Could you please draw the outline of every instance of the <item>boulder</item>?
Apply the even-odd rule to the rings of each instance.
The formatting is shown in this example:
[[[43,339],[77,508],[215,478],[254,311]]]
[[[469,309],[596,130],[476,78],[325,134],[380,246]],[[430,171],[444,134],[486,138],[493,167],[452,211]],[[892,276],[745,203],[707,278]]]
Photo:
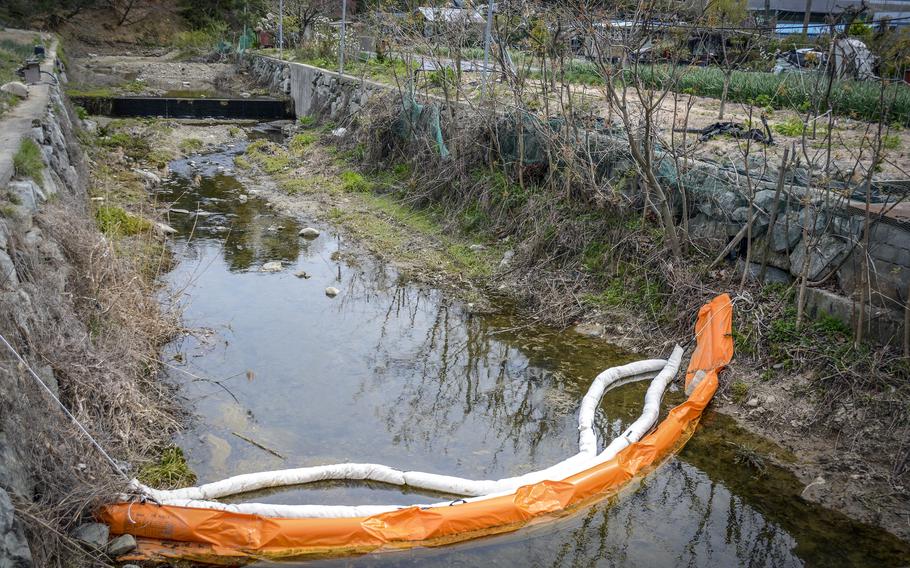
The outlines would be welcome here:
[[[802,227],[799,222],[799,216],[792,212],[785,216],[779,216],[770,232],[771,236],[771,250],[778,253],[786,251],[792,251],[794,247],[799,241],[802,235]]]
[[[72,531],[71,536],[76,540],[92,549],[100,550],[104,550],[107,544],[109,536],[109,528],[106,524],[98,523],[83,523],[77,527]]]
[[[4,489],[0,487],[0,566],[12,568],[30,568],[34,565],[23,527],[15,515],[15,509],[9,496]]]
[[[832,270],[836,269],[848,252],[848,245],[841,239],[826,234],[816,239],[810,239],[810,256],[807,276],[808,280],[817,280]],[[805,241],[801,241],[795,248],[790,256],[791,266],[790,271],[795,277],[799,277],[804,264],[808,246]]]
[[[148,187],[160,185],[161,181],[159,176],[147,170],[139,169],[133,169],[133,172],[137,174],[143,181]]]
[[[114,558],[130,553],[137,548],[137,540],[131,535],[125,534],[117,537],[110,541],[107,546],[107,551],[108,555]]]
[[[283,268],[281,261],[270,261],[263,264],[260,269],[261,272],[280,272]]]
[[[23,99],[28,97],[29,93],[28,88],[25,84],[17,81],[12,81],[0,86],[0,91],[8,93]]]

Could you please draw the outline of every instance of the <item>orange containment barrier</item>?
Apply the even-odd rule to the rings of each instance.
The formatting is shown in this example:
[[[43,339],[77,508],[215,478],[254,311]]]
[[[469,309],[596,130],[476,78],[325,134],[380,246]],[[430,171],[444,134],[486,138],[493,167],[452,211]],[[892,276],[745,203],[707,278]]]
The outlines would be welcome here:
[[[669,411],[665,419],[648,435],[627,447],[613,458],[562,480],[547,480],[521,487],[513,493],[441,507],[425,508],[414,506],[366,517],[330,518],[272,518],[227,511],[136,502],[107,505],[98,512],[99,519],[109,525],[113,534],[131,534],[137,537],[139,549],[124,560],[179,558],[216,564],[235,564],[245,558],[291,558],[314,554],[334,555],[419,546],[436,546],[492,534],[512,531],[535,520],[565,515],[582,505],[614,494],[632,478],[650,471],[674,451],[679,449],[692,434],[704,409],[717,390],[719,371],[730,362],[733,352],[731,298],[724,293],[702,307],[695,326],[696,344],[686,375],[687,400]]]

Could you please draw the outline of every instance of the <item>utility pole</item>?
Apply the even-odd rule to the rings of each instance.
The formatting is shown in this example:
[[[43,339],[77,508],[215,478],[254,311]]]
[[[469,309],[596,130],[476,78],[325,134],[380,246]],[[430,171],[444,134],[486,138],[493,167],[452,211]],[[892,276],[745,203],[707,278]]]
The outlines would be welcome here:
[[[488,0],[487,19],[485,29],[484,56],[484,66],[482,76],[481,92],[482,97],[486,90],[488,81],[488,72],[490,56],[492,22],[493,16],[493,0]]]
[[[806,0],[803,24],[803,30],[804,42],[808,35],[808,29],[810,21],[812,8],[812,0]]]
[[[345,47],[346,25],[346,0],[341,0],[342,6],[342,13],[340,31],[341,36],[340,38],[339,61],[339,73],[344,74],[344,57]]]
[[[283,14],[284,0],[279,0],[279,59],[283,60],[283,46],[284,42],[283,29]]]

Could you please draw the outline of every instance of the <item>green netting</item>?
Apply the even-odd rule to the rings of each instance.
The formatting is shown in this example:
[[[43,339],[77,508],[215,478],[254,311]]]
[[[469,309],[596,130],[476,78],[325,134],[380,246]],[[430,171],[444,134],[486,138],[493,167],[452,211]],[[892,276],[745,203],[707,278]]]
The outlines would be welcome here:
[[[536,164],[548,162],[547,147],[555,133],[564,127],[564,120],[559,118],[551,118],[546,124],[537,116],[527,112],[523,112],[519,115],[514,115],[502,121],[497,129],[497,138],[501,157],[507,164],[520,161],[524,164]]]
[[[247,50],[254,46],[255,38],[255,34],[251,31],[247,29],[240,37],[238,41],[237,50],[238,53],[243,53]]]
[[[433,140],[436,144],[441,157],[445,158],[449,156],[449,152],[444,142],[440,122],[440,114],[438,105],[432,103],[423,105],[417,102],[412,95],[402,98],[402,111],[395,125],[395,133],[402,138],[409,140],[416,140],[420,138]]]

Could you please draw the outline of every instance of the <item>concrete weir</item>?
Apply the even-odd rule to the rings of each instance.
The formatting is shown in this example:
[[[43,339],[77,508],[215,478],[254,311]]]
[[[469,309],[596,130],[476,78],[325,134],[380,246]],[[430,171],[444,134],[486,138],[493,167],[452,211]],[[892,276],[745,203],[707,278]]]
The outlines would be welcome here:
[[[131,96],[127,97],[103,97],[77,96],[72,98],[73,103],[84,107],[90,114],[117,117],[152,117],[198,119],[207,118],[272,120],[293,119],[295,115],[292,101],[283,99],[258,97],[254,98],[192,98]]]

